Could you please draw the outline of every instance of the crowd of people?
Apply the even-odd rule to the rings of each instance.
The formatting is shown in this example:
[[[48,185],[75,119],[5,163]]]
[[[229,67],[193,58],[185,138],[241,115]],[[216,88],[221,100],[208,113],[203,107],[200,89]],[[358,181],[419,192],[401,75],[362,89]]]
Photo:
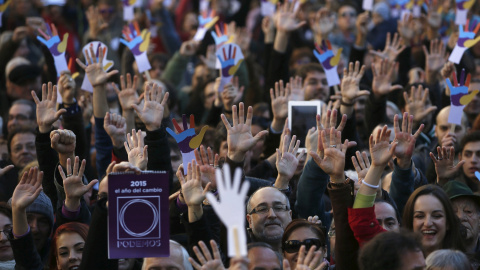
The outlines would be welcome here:
[[[480,37],[475,37],[480,25],[480,2],[473,0],[393,1],[375,0],[371,11],[363,11],[361,0],[326,0],[278,1],[274,15],[264,15],[265,0],[138,0],[133,17],[141,29],[149,29],[148,58],[152,68],[142,74],[130,49],[120,42],[125,24],[123,8],[127,0],[2,0],[0,43],[0,127],[0,269],[242,269],[480,269],[480,93]],[[170,257],[108,259],[108,175],[113,172],[141,172],[146,170],[165,171],[169,174]],[[239,167],[242,181],[250,183],[242,213],[235,214],[246,218],[247,257],[227,256],[228,232],[206,196],[207,191],[218,197],[216,171],[228,165],[232,175]],[[209,30],[201,41],[194,39],[205,4],[219,17],[218,23],[245,55],[233,79],[220,90],[221,75],[216,67],[215,41]],[[304,139],[292,133],[288,125],[288,102],[321,100],[321,112]],[[331,88],[324,68],[313,53],[323,41],[330,41],[334,53],[340,54],[336,69],[341,79],[340,85]],[[476,29],[458,65],[447,61],[459,39],[465,39],[463,29],[455,24],[456,9],[468,7],[466,29]],[[55,27],[62,42],[70,71],[57,71],[53,56],[42,37]],[[181,132],[190,125],[203,140],[194,151],[195,159],[183,162],[185,143],[177,142],[173,130]],[[468,88],[463,100],[471,101],[459,112],[449,99],[459,82]],[[113,69],[105,71],[103,52],[81,51],[84,45],[98,40],[107,46],[106,59],[113,61]],[[81,89],[85,78],[92,84],[93,93]],[[451,124],[454,116],[460,124]]]

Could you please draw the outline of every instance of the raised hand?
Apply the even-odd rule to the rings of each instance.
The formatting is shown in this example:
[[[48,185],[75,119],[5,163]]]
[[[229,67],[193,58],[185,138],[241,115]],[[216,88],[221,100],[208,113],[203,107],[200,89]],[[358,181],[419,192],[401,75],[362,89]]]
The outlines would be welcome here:
[[[223,113],[221,116],[223,122],[227,130],[228,156],[230,159],[239,162],[243,161],[246,153],[249,150],[259,141],[263,139],[269,132],[265,130],[260,132],[254,137],[251,132],[251,128],[253,113],[253,107],[248,107],[246,120],[244,117],[244,104],[240,102],[238,112],[237,114],[237,106],[234,105],[232,108],[233,116],[233,126],[230,125],[225,115]]]
[[[397,57],[406,47],[403,43],[403,39],[400,37],[398,33],[394,33],[393,39],[391,39],[391,34],[387,33],[385,48],[384,48],[383,52],[378,52],[370,49],[370,53],[374,54],[374,55],[379,57],[382,59],[388,59],[388,61],[393,62],[395,61]]]
[[[70,104],[74,103],[75,91],[76,84],[74,79],[72,77],[71,72],[67,70],[68,71],[62,71],[59,79],[57,85],[58,92],[59,92],[62,98],[63,103],[66,104]]]
[[[397,163],[399,167],[405,169],[410,166],[412,156],[415,148],[415,144],[417,139],[420,135],[424,128],[423,124],[419,127],[417,131],[412,136],[413,123],[414,115],[409,115],[408,111],[403,114],[402,127],[400,131],[400,129],[398,120],[399,116],[397,115],[394,116],[394,124],[395,140],[397,143],[394,154],[397,159]]]
[[[196,149],[194,149],[195,159],[197,164],[200,169],[200,178],[204,187],[209,183],[211,183],[211,188],[215,189],[216,187],[215,168],[219,167],[219,155],[217,154],[214,156],[213,152],[209,146],[205,152],[205,148],[202,144],[200,147],[200,152]]]
[[[198,41],[202,41],[207,31],[217,22],[219,18],[216,14],[215,10],[211,10],[209,11],[205,10],[201,12],[202,13],[198,16],[198,20],[199,24],[196,33],[192,40]]]
[[[455,69],[455,67],[454,63],[450,62],[446,62],[442,68],[440,72],[440,73],[444,80],[445,79],[450,78],[450,76],[454,73]],[[447,95],[450,96],[450,92],[449,89],[447,89],[448,91]]]
[[[317,129],[319,133],[323,130],[327,131],[325,134],[326,142],[330,142],[330,129],[334,127],[336,132],[342,132],[346,124],[347,118],[348,117],[344,114],[342,118],[340,123],[335,129],[337,119],[337,110],[335,109],[331,110],[327,108],[326,110],[322,112],[322,118],[318,114],[316,117]],[[316,148],[315,151],[319,152],[320,157],[323,158],[323,144],[322,140],[320,136],[317,136],[317,143],[318,151]],[[357,142],[349,142],[348,147],[355,146]],[[333,106],[333,103],[329,103],[327,107]]]
[[[118,148],[122,146],[123,146],[126,137],[126,120],[120,115],[114,114],[116,113],[111,113],[107,112],[104,119],[104,128],[106,132],[110,137],[112,141],[113,146],[117,147]]]
[[[353,164],[358,176],[358,178],[359,184],[366,177],[368,170],[370,167],[370,162],[366,152],[364,150],[361,154],[359,151],[356,151],[356,157],[354,156],[351,157],[352,161]]]
[[[406,44],[410,44],[413,40],[415,36],[415,21],[412,15],[410,14],[403,16],[400,21],[399,19],[397,22],[397,30],[400,36],[403,40],[405,45]],[[396,59],[393,59],[389,61],[393,61]]]
[[[302,78],[299,76],[294,77],[290,77],[290,81],[289,84],[290,88],[290,92],[289,101],[303,101],[304,99],[304,90],[302,82]]]
[[[102,17],[99,12],[97,7],[95,5],[91,5],[85,13],[88,21],[89,27],[89,35],[91,39],[96,39],[99,33],[101,32],[108,27],[108,23],[102,21]]]
[[[343,48],[339,48],[335,56],[333,52],[331,44],[329,40],[322,40],[321,45],[315,43],[316,50],[312,50],[314,54],[322,66],[326,74],[328,85],[332,86],[340,84],[340,81],[337,70],[337,66],[340,60],[341,55]]]
[[[386,95],[391,92],[395,90],[404,88],[400,85],[392,85],[393,78],[394,72],[397,73],[398,69],[398,64],[394,62],[391,62],[387,60],[380,60],[380,65],[375,65],[377,64],[372,63],[373,78],[372,87],[372,91],[376,97],[380,97]]]
[[[432,152],[429,154],[434,164],[437,175],[437,184],[443,185],[450,180],[456,177],[459,172],[460,168],[462,167],[466,160],[459,161],[457,165],[454,165],[455,151],[454,147],[437,147],[438,158],[437,156],[436,158]]]
[[[240,256],[247,256],[245,225],[245,199],[250,185],[248,181],[243,181],[241,184],[242,170],[239,168],[235,171],[233,181],[232,180],[229,165],[225,164],[222,170],[217,169],[216,173],[217,181],[217,186],[219,201],[213,193],[209,192],[206,195],[209,202],[219,218],[227,228],[228,242],[228,253],[229,257]]]
[[[288,33],[298,29],[307,23],[304,21],[298,22],[296,18],[297,11],[295,11],[295,7],[296,1],[291,2],[286,0],[278,9],[274,17],[276,27],[278,32],[279,31]]]
[[[12,210],[25,211],[28,206],[32,204],[39,195],[42,190],[42,186],[43,172],[39,172],[37,167],[32,167],[29,171],[24,173],[20,181],[17,185],[13,193],[11,201]]]
[[[118,70],[114,70],[106,72],[103,64],[104,58],[104,50],[101,49],[97,50],[98,54],[97,56],[94,50],[92,45],[89,49],[90,55],[87,50],[85,53],[87,56],[86,58],[88,66],[83,63],[80,59],[76,59],[77,64],[83,69],[84,69],[87,76],[90,82],[93,87],[102,86],[107,82],[110,77],[118,73]]]
[[[183,125],[183,130],[177,123],[176,119],[172,119],[172,122],[176,131],[176,132],[167,127],[167,132],[175,139],[182,154],[183,164],[187,164],[192,162],[195,158],[194,149],[198,148],[202,141],[208,126],[203,127],[198,135],[195,134],[195,126],[194,115],[190,115],[190,129],[188,126],[186,114],[182,115]],[[184,175],[186,172],[184,169]]]
[[[345,158],[345,154],[348,147],[348,139],[342,145],[341,140],[341,131],[336,131],[333,127],[328,130],[323,130],[320,132],[321,146],[320,143],[316,153],[312,151],[309,153],[317,164],[325,173],[329,174],[332,182],[343,182],[345,178],[344,174]],[[328,142],[326,135],[327,131],[330,134]]]
[[[290,93],[290,88],[288,82],[286,87],[284,87],[283,79],[275,83],[275,92],[271,87],[270,91],[271,103],[273,115],[272,128],[279,131],[283,126],[286,119],[288,115],[288,104]]]
[[[360,63],[357,61],[354,65],[351,61],[348,68],[348,73],[346,68],[344,68],[344,75],[341,84],[341,89],[342,101],[345,103],[353,104],[356,98],[364,95],[368,95],[371,93],[367,90],[360,91],[359,87],[360,81],[365,71],[365,66],[363,65],[360,70]]]
[[[446,47],[444,43],[440,40],[433,40],[430,44],[430,54],[427,50],[426,46],[423,46],[423,50],[426,58],[426,64],[425,68],[427,73],[432,72],[433,74],[431,75],[433,75],[440,71],[447,61]]]
[[[459,25],[459,37],[457,42],[451,54],[450,53],[449,61],[454,63],[459,64],[462,57],[465,51],[469,48],[473,46],[480,41],[480,36],[475,38],[476,34],[480,29],[480,22],[476,25],[469,27],[469,21],[468,19],[465,25]]]
[[[62,130],[58,129],[59,130],[55,130],[51,131],[50,135],[51,143],[51,148],[55,150],[57,153],[62,154],[69,156],[73,156],[75,152],[76,142],[76,135],[71,131],[66,129]]]
[[[214,240],[210,240],[210,244],[213,252],[213,258],[205,243],[203,241],[199,241],[198,244],[200,246],[201,250],[196,246],[193,247],[193,251],[200,262],[200,264],[196,262],[191,256],[188,260],[196,270],[225,270],[217,244]]]
[[[201,55],[199,56],[201,61],[210,69],[216,69],[216,62],[217,58],[215,53],[216,47],[216,46],[212,44],[207,46],[206,55],[206,56]]]
[[[210,183],[206,184],[205,188],[202,187],[200,168],[196,163],[194,159],[192,162],[188,164],[187,174],[185,178],[183,175],[182,165],[177,172],[177,176],[181,185],[182,194],[185,202],[189,207],[194,206],[200,206],[204,200],[207,192],[211,185]]]
[[[45,84],[42,85],[42,101],[40,101],[33,89],[31,93],[36,105],[37,123],[39,127],[39,132],[44,133],[49,132],[54,122],[58,120],[62,114],[67,111],[64,109],[56,110],[57,92],[56,86],[52,87],[52,83],[50,81],[48,84],[48,91],[47,89],[47,85]]]
[[[323,39],[327,39],[328,35],[332,32],[335,26],[335,17],[330,11],[328,8],[322,8],[316,13],[314,18],[310,21],[310,24],[314,33],[317,38],[316,39],[317,42],[321,42]]]
[[[300,140],[296,140],[295,134],[290,141],[290,135],[285,135],[283,142],[283,148],[275,150],[277,154],[276,161],[276,167],[278,172],[278,176],[274,186],[281,189],[286,189],[290,180],[294,175],[298,165],[299,161],[305,153],[305,151],[303,151],[297,155],[298,149],[300,144]]]
[[[123,44],[128,47],[134,56],[140,73],[142,73],[151,69],[150,63],[147,56],[147,53],[150,42],[151,32],[147,29],[140,30],[138,23],[135,21],[127,26],[125,26],[122,32],[124,37],[119,41]]]
[[[189,40],[182,43],[180,48],[179,51],[180,55],[187,57],[194,56],[197,51],[199,45],[200,45],[199,41],[191,40]]]
[[[424,90],[421,85],[416,88],[412,86],[410,94],[410,98],[406,91],[404,93],[404,99],[406,104],[405,106],[405,110],[409,115],[413,115],[413,119],[414,127],[418,127],[421,122],[430,114],[435,112],[438,108],[436,106],[432,106],[429,101],[429,97],[428,88]]]
[[[120,80],[121,92],[115,83],[111,83],[116,93],[117,93],[120,104],[123,110],[133,110],[133,105],[138,104],[139,100],[138,94],[136,90],[137,81],[138,77],[134,74],[133,83],[130,73],[126,73],[126,82],[123,75],[120,76]]]
[[[159,129],[163,118],[163,114],[168,100],[169,94],[167,91],[163,96],[162,100],[162,91],[161,87],[156,84],[150,83],[146,85],[144,95],[144,106],[142,110],[139,105],[133,104],[130,106],[136,111],[138,116],[146,126],[147,130],[152,131]]]
[[[306,248],[303,244],[299,250],[298,254],[298,258],[296,263],[295,270],[320,270],[324,269],[328,264],[323,261],[323,252],[317,250],[324,247],[320,247],[312,246],[306,255]],[[290,270],[290,265],[287,259],[283,259],[283,270]]]
[[[67,47],[68,38],[69,36],[68,32],[64,34],[62,42],[58,36],[58,32],[54,24],[51,24],[51,27],[46,23],[47,33],[43,32],[40,27],[38,30],[43,37],[37,35],[37,39],[47,47],[51,53],[54,59],[54,62],[58,77],[62,73],[60,72],[69,70],[65,56],[65,52]]]
[[[67,164],[66,168],[67,176],[65,174],[62,167],[59,164],[58,169],[63,181],[63,185],[65,192],[66,199],[65,200],[65,205],[69,211],[75,211],[79,208],[80,204],[80,200],[82,196],[90,190],[99,180],[92,180],[88,185],[84,185],[83,181],[83,176],[85,168],[86,163],[83,159],[79,169],[79,159],[78,155],[75,159],[73,168],[72,169],[70,157],[67,160]]]
[[[126,151],[128,155],[128,161],[132,164],[137,167],[141,170],[146,170],[147,168],[148,158],[147,145],[144,145],[144,138],[145,136],[141,130],[138,130],[135,134],[135,130],[132,130],[132,134],[131,137],[129,132],[127,135],[127,140],[124,144]]]
[[[370,149],[370,153],[372,161],[372,166],[385,167],[392,157],[394,153],[397,142],[389,143],[389,139],[391,131],[387,129],[387,126],[385,125],[380,132],[377,133],[375,141],[372,134],[369,139]]]

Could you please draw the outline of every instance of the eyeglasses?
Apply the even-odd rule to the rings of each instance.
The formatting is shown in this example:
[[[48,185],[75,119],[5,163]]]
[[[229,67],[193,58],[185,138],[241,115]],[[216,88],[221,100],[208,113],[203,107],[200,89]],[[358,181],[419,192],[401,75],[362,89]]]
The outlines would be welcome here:
[[[3,233],[8,239],[9,235],[11,235],[13,227],[10,225],[6,225],[3,230],[0,230],[0,236],[1,238],[1,233]]]
[[[344,12],[339,15],[342,17],[348,17],[346,16],[352,17],[356,17],[356,13],[354,12]]]
[[[331,237],[329,238],[334,237],[335,237],[336,233],[334,228],[333,230],[332,227],[328,232],[328,237]]]
[[[253,213],[261,214],[265,214],[269,212],[271,208],[276,213],[280,213],[288,211],[289,209],[287,205],[279,204],[271,206],[265,205],[261,205],[254,208],[253,209],[249,214],[255,214]]]
[[[282,250],[288,253],[294,253],[298,252],[301,246],[304,245],[307,251],[313,246],[315,246],[319,248],[325,245],[325,244],[321,242],[321,240],[311,238],[313,239],[305,239],[304,241],[294,240],[289,240],[282,243]]]

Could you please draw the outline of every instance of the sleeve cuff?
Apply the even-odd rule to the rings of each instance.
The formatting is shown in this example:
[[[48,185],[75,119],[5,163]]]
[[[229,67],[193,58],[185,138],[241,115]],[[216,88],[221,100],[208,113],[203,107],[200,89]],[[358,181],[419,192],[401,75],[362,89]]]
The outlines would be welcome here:
[[[70,211],[65,205],[65,201],[63,202],[62,211],[62,215],[66,218],[72,220],[77,219],[80,213],[81,205],[79,206],[77,210],[73,211]]]

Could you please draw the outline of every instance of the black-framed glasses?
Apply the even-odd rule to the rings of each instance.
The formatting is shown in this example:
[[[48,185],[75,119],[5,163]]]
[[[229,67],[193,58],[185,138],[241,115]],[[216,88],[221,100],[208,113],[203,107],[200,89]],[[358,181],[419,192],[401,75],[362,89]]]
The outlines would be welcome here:
[[[271,208],[276,213],[282,213],[288,211],[289,209],[287,205],[279,204],[278,204],[271,206],[265,205],[261,205],[254,208],[253,209],[249,214],[256,214],[254,213],[261,214],[265,214],[269,212]]]
[[[8,240],[9,238],[12,233],[13,227],[10,225],[8,225],[4,227],[3,230],[0,230],[0,239],[1,237],[1,233],[3,233],[7,238]]]
[[[304,245],[307,252],[312,246],[316,246],[318,249],[326,244],[322,243],[320,239],[312,238],[310,239],[305,239],[304,241],[294,240],[288,240],[282,243],[282,250],[288,253],[294,253],[298,252],[301,246]]]

